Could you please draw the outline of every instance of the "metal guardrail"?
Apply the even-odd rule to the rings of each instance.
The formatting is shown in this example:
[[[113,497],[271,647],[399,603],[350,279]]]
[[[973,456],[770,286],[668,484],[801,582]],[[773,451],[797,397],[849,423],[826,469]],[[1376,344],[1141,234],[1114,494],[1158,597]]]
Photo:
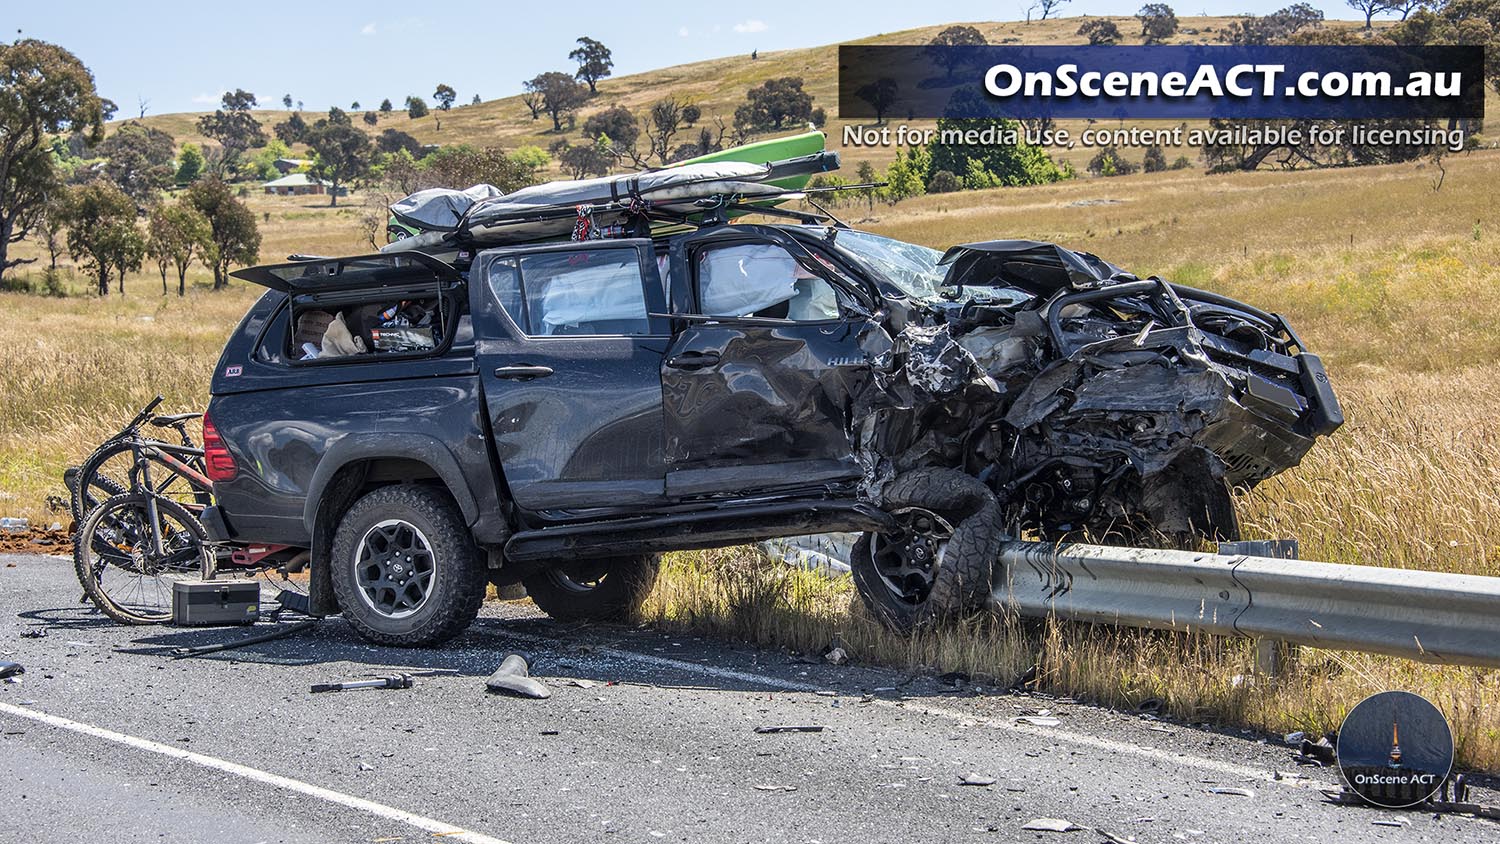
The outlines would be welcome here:
[[[1012,540],[1002,550],[992,602],[1031,617],[1054,616],[1082,621],[1279,640],[1316,647],[1396,655],[1426,662],[1500,667],[1500,578],[1248,556],[1066,544],[1058,546]]]

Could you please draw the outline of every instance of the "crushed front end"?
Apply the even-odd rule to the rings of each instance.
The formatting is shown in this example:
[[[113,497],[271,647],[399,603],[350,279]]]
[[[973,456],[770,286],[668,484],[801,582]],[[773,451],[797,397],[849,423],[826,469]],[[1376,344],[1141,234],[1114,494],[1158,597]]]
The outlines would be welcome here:
[[[943,256],[945,298],[904,308],[892,326],[896,344],[877,375],[881,391],[862,429],[861,452],[867,469],[866,494],[878,501],[888,480],[921,467],[954,467],[981,480],[999,500],[1010,530],[1049,538],[1074,536],[1125,544],[1187,543],[1199,538],[1235,539],[1239,532],[1231,495],[1298,464],[1317,439],[1342,425],[1342,413],[1321,362],[1280,317],[1225,297],[1152,278],[1141,279],[1093,256],[1036,241],[994,241],[955,247]]]

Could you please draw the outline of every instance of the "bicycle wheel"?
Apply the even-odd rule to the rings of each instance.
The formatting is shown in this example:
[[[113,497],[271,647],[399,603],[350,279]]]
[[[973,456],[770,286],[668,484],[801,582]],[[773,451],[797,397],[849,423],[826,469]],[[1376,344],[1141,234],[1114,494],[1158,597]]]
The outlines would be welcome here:
[[[69,507],[75,529],[83,523],[84,519],[91,510],[105,500],[128,490],[111,477],[95,473],[90,478],[87,484],[83,483],[84,471],[89,461],[88,457],[79,467],[67,469],[64,474],[64,480],[70,494]]]
[[[74,541],[75,572],[92,602],[111,619],[125,624],[151,624],[170,620],[172,610],[172,582],[200,575],[206,538],[202,524],[178,503],[140,493],[127,493],[109,498],[91,512]]]

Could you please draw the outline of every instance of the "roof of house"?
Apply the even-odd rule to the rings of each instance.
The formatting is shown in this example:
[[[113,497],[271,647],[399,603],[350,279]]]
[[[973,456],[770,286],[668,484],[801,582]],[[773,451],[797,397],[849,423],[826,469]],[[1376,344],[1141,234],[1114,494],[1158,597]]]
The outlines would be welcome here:
[[[324,180],[316,179],[305,173],[294,173],[283,177],[263,183],[263,187],[294,187],[320,184],[326,188],[331,184]]]

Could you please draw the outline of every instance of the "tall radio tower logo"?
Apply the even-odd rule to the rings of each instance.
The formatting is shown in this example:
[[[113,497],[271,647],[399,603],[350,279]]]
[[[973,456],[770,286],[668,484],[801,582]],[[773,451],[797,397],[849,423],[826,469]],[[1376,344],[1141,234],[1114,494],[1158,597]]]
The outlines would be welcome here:
[[[1399,722],[1393,718],[1392,727],[1392,742],[1387,765],[1391,768],[1400,768],[1402,755],[1399,742]]]

